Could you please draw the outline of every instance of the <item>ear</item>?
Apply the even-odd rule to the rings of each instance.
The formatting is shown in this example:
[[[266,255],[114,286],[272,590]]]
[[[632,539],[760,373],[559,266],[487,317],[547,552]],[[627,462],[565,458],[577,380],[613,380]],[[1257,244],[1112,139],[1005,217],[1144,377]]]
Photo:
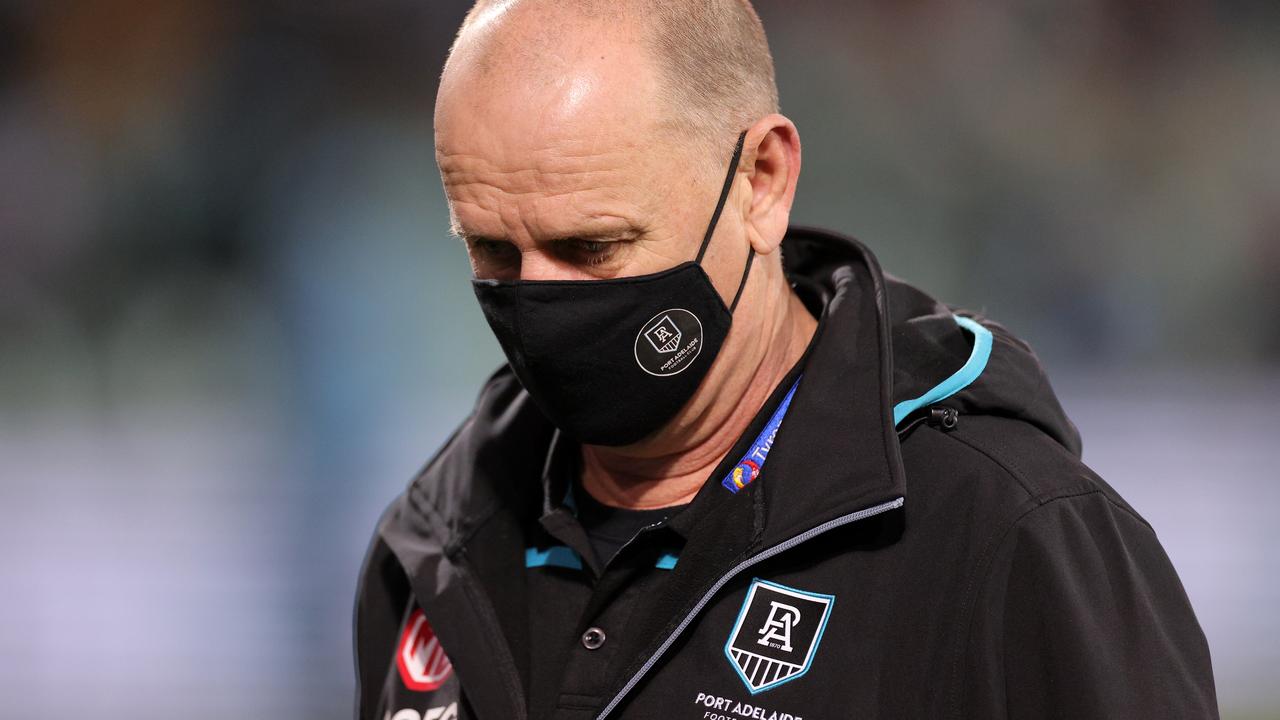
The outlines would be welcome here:
[[[787,229],[801,165],[801,147],[798,132],[791,120],[777,113],[760,118],[746,133],[741,163],[750,184],[751,193],[745,219],[749,238],[757,254],[768,255],[779,246]]]

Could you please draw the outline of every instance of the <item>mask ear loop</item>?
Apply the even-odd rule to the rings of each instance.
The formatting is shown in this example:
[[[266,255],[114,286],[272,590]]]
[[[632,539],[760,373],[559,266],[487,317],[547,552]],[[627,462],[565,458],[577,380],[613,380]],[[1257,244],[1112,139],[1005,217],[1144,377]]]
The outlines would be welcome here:
[[[728,173],[724,181],[714,213],[709,224],[697,256],[695,262],[700,265],[716,227],[731,188],[744,145],[746,131],[742,131],[738,137],[729,167]],[[729,309],[730,315],[734,312],[745,288],[755,254],[754,247],[750,247],[743,273],[738,287]]]
[[[729,309],[731,315],[733,313],[743,293],[752,265],[752,261],[754,257],[754,247],[751,247],[747,258],[746,263],[741,280]]]
[[[716,207],[703,239],[698,253],[695,262],[700,265],[715,229],[731,188],[732,184],[741,155],[745,139],[746,131],[743,131],[738,138],[726,178],[723,184]]]

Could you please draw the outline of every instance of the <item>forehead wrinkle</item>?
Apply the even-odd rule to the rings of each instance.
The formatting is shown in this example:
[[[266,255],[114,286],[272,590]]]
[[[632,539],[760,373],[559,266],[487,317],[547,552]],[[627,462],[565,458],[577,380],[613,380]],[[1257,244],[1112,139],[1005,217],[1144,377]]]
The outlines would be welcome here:
[[[632,200],[615,188],[592,183],[570,188],[551,188],[544,182],[524,187],[499,186],[485,181],[464,185],[452,185],[450,194],[452,207],[460,225],[475,235],[494,235],[493,231],[487,228],[481,233],[480,227],[495,219],[504,227],[504,234],[532,239],[543,239],[606,234],[641,228],[640,209]],[[620,223],[601,223],[608,218],[620,219]]]
[[[595,189],[621,191],[632,175],[621,168],[617,162],[607,163],[601,154],[587,154],[566,157],[547,151],[534,156],[531,166],[511,166],[480,155],[444,155],[438,160],[447,189],[481,186],[490,186],[502,192],[515,195],[540,193],[552,196],[583,190]],[[599,158],[595,166],[582,167],[582,161]]]
[[[531,238],[546,240],[562,239],[572,237],[592,237],[624,233],[641,228],[633,208],[624,203],[618,203],[606,197],[596,197],[590,192],[576,192],[546,196],[514,198],[516,214]]]

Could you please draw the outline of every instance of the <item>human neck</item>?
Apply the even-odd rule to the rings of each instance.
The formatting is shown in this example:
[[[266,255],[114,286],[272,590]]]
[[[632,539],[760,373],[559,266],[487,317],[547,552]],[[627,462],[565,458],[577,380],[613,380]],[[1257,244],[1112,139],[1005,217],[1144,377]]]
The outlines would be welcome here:
[[[774,389],[804,354],[818,323],[785,283],[773,294],[755,329],[735,325],[717,357],[723,361],[713,368],[694,397],[677,416],[658,433],[636,444],[620,447],[588,445],[582,446],[582,482],[585,489],[603,504],[640,510],[682,504],[691,500],[724,456],[730,451]]]

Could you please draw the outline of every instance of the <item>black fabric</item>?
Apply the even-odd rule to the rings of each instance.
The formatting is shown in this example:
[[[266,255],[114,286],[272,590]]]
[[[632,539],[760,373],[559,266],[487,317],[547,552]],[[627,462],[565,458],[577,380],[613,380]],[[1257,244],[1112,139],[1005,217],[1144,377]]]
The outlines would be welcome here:
[[[612,279],[561,281],[473,279],[473,289],[485,316],[517,377],[544,414],[568,435],[583,443],[614,446],[634,443],[665,425],[696,392],[727,336],[732,320],[732,307],[727,306],[700,264],[735,177],[745,133],[739,136],[725,180],[696,259],[657,273]],[[750,270],[755,251],[750,249],[733,302],[735,307]]]
[[[1207,664],[1187,665],[1186,658],[1204,658],[1205,649],[1189,604],[1178,601],[1186,595],[1156,537],[1142,519],[1098,492],[1072,498],[1061,498],[1029,510],[1000,545],[991,562],[992,574],[975,603],[974,631],[980,641],[965,672],[967,693],[955,697],[957,704],[988,716],[1003,712],[1013,717],[1095,718],[1100,717],[1163,718],[1208,717],[1215,705]],[[1003,687],[980,681],[990,677],[1004,677]],[[1076,549],[1069,559],[1061,557],[1061,548]]]
[[[643,640],[629,620],[667,578],[670,572],[654,568],[654,560],[663,552],[678,547],[669,532],[648,530],[630,538],[625,548],[596,570],[589,564],[579,569],[551,566],[525,568],[524,574],[528,592],[528,606],[525,613],[531,642],[529,651],[530,681],[526,688],[529,718],[557,718],[599,704],[620,664],[625,663]],[[591,650],[582,644],[582,636],[588,627],[600,628],[606,636],[603,645]],[[528,535],[533,543],[558,541],[557,536],[533,526]],[[591,545],[583,549],[591,553]]]
[[[685,508],[687,504],[644,510],[621,508],[603,504],[579,486],[575,498],[577,505],[576,516],[583,527],[597,561],[602,566],[606,566],[619,550],[636,536],[642,528],[661,523]]]
[[[735,494],[710,483],[634,553],[626,548],[595,583],[575,594],[532,581],[590,577],[588,572],[553,568],[510,570],[531,542],[543,542],[549,501],[540,480],[554,428],[506,369],[486,384],[473,414],[381,520],[361,581],[356,621],[360,718],[386,720],[368,709],[454,710],[461,719],[508,720],[555,707],[554,718],[968,718],[1217,718],[1210,653],[1187,596],[1154,531],[1120,494],[1079,460],[1080,441],[1030,349],[986,318],[976,318],[995,336],[990,361],[978,380],[940,404],[958,411],[949,426],[918,423],[900,436],[892,418],[894,404],[917,396],[965,364],[973,345],[945,305],[880,272],[872,253],[851,238],[795,227],[783,242],[783,262],[799,296],[824,315],[793,399],[760,478]],[[456,689],[400,696],[389,706],[375,699],[395,648],[385,645],[407,604],[420,603],[458,672]],[[783,652],[786,622],[822,623],[792,636],[814,648],[804,667],[775,683],[784,667],[741,658],[740,649]],[[521,623],[530,631],[526,652],[545,667],[565,666],[560,686],[513,660]],[[539,623],[559,602],[578,621],[573,634]],[[651,561],[666,541],[682,543],[674,570],[657,571]],[[583,649],[579,630],[596,622],[610,637],[599,651]],[[778,587],[801,594],[793,609],[748,605],[758,596],[787,604]]]

